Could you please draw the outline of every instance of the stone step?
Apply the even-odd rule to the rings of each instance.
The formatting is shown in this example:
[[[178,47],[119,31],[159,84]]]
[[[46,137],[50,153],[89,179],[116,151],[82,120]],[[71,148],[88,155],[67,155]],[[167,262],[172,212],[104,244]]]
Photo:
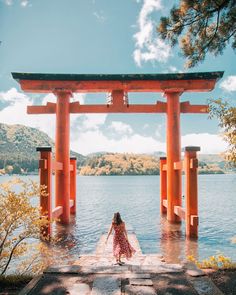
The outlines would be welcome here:
[[[131,278],[129,281],[130,285],[145,286],[153,286],[153,283],[151,279],[135,278]]]
[[[191,283],[196,291],[198,295],[224,295],[210,279],[206,276],[201,276],[197,277],[189,276],[188,278]]]
[[[91,294],[92,295],[121,295],[121,280],[115,277],[110,277],[107,276],[103,277],[98,277],[94,280],[92,289]]]
[[[126,286],[125,287],[125,295],[155,295],[158,293],[156,293],[154,288],[149,286],[138,286],[128,285]]]
[[[88,284],[84,283],[76,283],[74,284],[70,287],[67,288],[67,294],[70,295],[89,295],[91,294],[91,290]]]

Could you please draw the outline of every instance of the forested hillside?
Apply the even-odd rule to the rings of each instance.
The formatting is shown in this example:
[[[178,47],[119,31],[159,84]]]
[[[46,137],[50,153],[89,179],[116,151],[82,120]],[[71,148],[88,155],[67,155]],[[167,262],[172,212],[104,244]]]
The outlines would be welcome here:
[[[36,152],[36,147],[41,146],[51,146],[54,151],[54,143],[52,139],[45,133],[35,128],[28,127],[21,125],[9,125],[0,123],[0,173],[17,174],[35,171],[38,169],[38,152]],[[77,157],[80,163],[83,163],[85,157],[77,153],[71,152],[72,155]]]
[[[86,159],[85,165],[81,167],[80,174],[83,175],[150,175],[159,174],[159,161],[157,157],[146,155],[128,154],[109,153],[101,155],[91,157]]]
[[[37,173],[38,169],[38,159],[39,155],[36,151],[36,146],[51,146],[54,152],[54,142],[47,134],[35,128],[28,127],[21,125],[8,125],[0,123],[0,174],[8,174]],[[95,153],[85,156],[71,151],[71,155],[77,157],[77,162],[78,174],[83,175],[155,175],[159,174],[159,157],[164,155],[164,153],[158,151],[151,155],[144,154],[116,153],[111,153],[103,152]],[[226,169],[223,157],[219,155],[203,155],[199,154],[199,174],[209,174],[222,173],[230,171]]]

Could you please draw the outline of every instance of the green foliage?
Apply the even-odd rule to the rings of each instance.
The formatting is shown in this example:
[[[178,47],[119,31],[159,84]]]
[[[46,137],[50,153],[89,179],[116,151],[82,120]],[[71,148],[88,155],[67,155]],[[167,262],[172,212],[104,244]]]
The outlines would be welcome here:
[[[228,149],[225,154],[225,156],[226,160],[236,165],[236,107],[229,105],[229,103],[221,99],[216,99],[218,100],[213,100],[209,101],[209,104],[210,118],[216,117],[219,121],[219,126],[223,129],[223,133],[222,134],[223,138],[228,144]]]
[[[162,39],[170,41],[171,45],[175,46],[178,42],[182,53],[187,60],[186,66],[189,68],[194,66],[205,59],[206,54],[209,52],[216,56],[223,53],[226,46],[231,43],[232,48],[235,50],[236,46],[236,0],[197,0],[193,1],[189,0],[180,0],[179,5],[172,8],[168,17],[162,17],[158,26],[157,30]]]

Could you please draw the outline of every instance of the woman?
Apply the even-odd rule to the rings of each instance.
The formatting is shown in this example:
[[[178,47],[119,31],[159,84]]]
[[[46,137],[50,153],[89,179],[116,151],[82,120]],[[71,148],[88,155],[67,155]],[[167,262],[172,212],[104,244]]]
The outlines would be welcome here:
[[[128,240],[128,237],[126,229],[125,224],[122,220],[119,212],[118,212],[114,214],[114,215],[111,226],[110,227],[106,241],[107,242],[113,230],[114,230],[113,245],[113,254],[116,259],[116,264],[117,264],[121,265],[125,263],[121,261],[121,256],[125,256],[127,260],[128,259],[131,258],[134,253],[136,252],[135,250],[130,244]]]

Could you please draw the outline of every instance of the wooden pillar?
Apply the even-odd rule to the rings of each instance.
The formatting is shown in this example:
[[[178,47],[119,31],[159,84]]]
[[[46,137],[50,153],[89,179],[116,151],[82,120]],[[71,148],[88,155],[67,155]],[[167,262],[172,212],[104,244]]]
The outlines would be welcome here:
[[[70,121],[69,108],[70,98],[72,95],[70,91],[62,89],[58,90],[55,90],[54,94],[57,96],[56,113],[56,129],[55,152],[55,161],[61,163],[62,163],[62,170],[55,170],[55,194],[56,206],[63,206],[63,212],[60,217],[60,221],[65,224],[68,224],[70,220]]]
[[[170,92],[166,91],[165,94],[167,98],[167,204],[167,217],[168,221],[173,222],[178,222],[182,220],[174,213],[174,206],[181,206],[181,149],[180,126],[180,111],[179,92]]]
[[[166,200],[167,200],[167,176],[166,157],[160,157],[160,192],[160,210],[161,214],[165,214],[167,211],[166,207],[163,205],[163,201]]]
[[[51,154],[52,148],[50,147],[38,147],[37,146],[36,151],[40,152],[39,166],[40,184],[40,202],[41,214],[42,216],[46,216],[49,222],[49,223],[48,227],[44,227],[41,229],[41,233],[43,237],[46,237],[51,234],[52,209],[52,152]]]
[[[186,176],[185,187],[186,209],[185,213],[186,231],[186,236],[189,237],[197,238],[198,236],[198,197],[197,174],[198,162],[197,155],[197,151],[200,151],[200,147],[192,146],[187,146],[189,147],[185,147],[185,178]]]
[[[70,171],[70,200],[74,201],[73,202],[73,206],[70,208],[70,212],[73,214],[77,213],[76,212],[76,182],[77,170],[76,157],[71,157],[70,160],[70,165],[72,169]]]

